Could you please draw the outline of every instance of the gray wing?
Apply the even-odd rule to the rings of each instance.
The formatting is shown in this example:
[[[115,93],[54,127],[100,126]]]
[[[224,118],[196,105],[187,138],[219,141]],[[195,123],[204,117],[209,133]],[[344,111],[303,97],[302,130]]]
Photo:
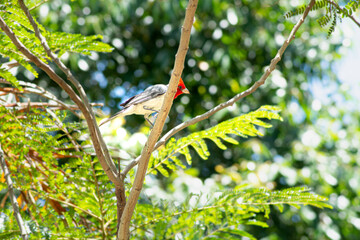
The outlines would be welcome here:
[[[144,92],[141,93],[132,97],[120,105],[121,106],[122,106],[125,108],[130,106],[131,105],[138,104],[144,102],[161,95],[166,93],[167,89],[167,86],[163,84],[156,84],[145,89]]]

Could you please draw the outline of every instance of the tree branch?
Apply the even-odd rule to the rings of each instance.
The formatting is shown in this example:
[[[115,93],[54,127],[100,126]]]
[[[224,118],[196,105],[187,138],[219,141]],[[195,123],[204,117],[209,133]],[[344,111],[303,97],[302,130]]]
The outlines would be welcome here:
[[[8,188],[8,191],[11,202],[13,207],[14,213],[14,215],[18,224],[21,234],[22,239],[26,240],[29,238],[29,234],[19,211],[19,206],[16,197],[14,193],[14,189],[12,180],[10,176],[10,172],[6,164],[4,156],[4,153],[0,144],[0,164],[4,173],[4,177],[5,177]]]
[[[49,100],[51,100],[57,103],[65,109],[66,109],[70,110],[73,114],[79,118],[81,118],[81,116],[69,105],[59,100],[56,96],[51,93],[47,91],[43,88],[35,84],[22,81],[18,81],[19,85],[24,86],[23,91],[13,88],[14,90],[12,91],[18,91],[15,93],[29,93],[36,94],[45,98]],[[8,84],[12,84],[4,79],[0,78],[0,83]]]
[[[161,133],[167,116],[171,108],[178,83],[184,67],[184,63],[187,52],[190,39],[191,29],[194,21],[194,17],[198,2],[198,0],[190,0],[187,6],[184,23],[182,29],[179,47],[175,59],[174,67],[166,94],[160,111],[158,115],[154,126],[140,156],[139,162],[139,166],[136,173],[135,178],[128,200],[121,218],[121,220],[118,232],[118,239],[125,240],[129,238],[129,228],[131,219],[140,193],[142,188],[148,165],[149,160],[155,144]]]
[[[3,106],[8,108],[11,107],[20,107],[20,111],[29,107],[34,108],[51,108],[55,110],[65,110],[63,109],[70,110],[79,110],[79,107],[76,105],[66,105],[66,107],[65,107],[60,104],[43,102],[29,102],[31,103],[25,102],[16,102],[18,103],[13,103],[1,104],[0,102],[0,105],[4,105]],[[101,103],[91,103],[91,106],[103,106],[103,104]]]
[[[82,100],[64,80],[55,73],[53,69],[42,61],[25,47],[25,45],[21,42],[19,40],[12,30],[8,26],[1,16],[0,19],[0,27],[22,54],[23,54],[32,62],[41,69],[48,74],[48,76],[58,84],[69,96],[79,107],[83,114],[88,117],[89,113],[84,105]],[[97,137],[92,137],[93,141],[95,138],[94,146],[97,153],[98,158],[110,180],[115,184],[119,183],[117,176],[116,167],[111,167],[112,165],[107,160],[100,149],[100,144],[98,144]]]
[[[302,16],[297,23],[293,28],[290,34],[281,47],[278,51],[275,57],[271,60],[270,65],[265,71],[259,80],[254,83],[251,87],[244,91],[236,95],[232,98],[226,102],[222,103],[205,113],[197,116],[189,120],[178,125],[166,133],[155,145],[153,151],[154,151],[164,144],[174,135],[185,128],[198,122],[206,119],[213,115],[217,112],[225,108],[233,105],[234,103],[256,91],[261,85],[263,85],[280,60],[284,52],[291,42],[295,37],[295,34],[303,23],[309,12],[315,3],[315,0],[311,0],[311,1],[304,12]],[[134,167],[138,164],[140,160],[140,156],[139,156],[125,167],[121,174],[125,175]]]
[[[46,40],[42,35],[37,25],[25,4],[23,0],[17,0],[20,6],[26,15],[34,29],[35,34],[40,41],[47,54],[57,65],[66,75],[68,79],[75,87],[78,91],[82,100],[83,109],[82,111],[87,122],[89,129],[90,135],[94,145],[95,150],[97,154],[99,161],[106,172],[107,167],[111,169],[112,174],[107,173],[110,179],[117,186],[121,185],[119,179],[117,178],[118,172],[114,163],[112,160],[106,145],[103,139],[98,126],[96,122],[94,113],[91,107],[85,92],[78,80],[73,76],[71,72],[51,50]]]

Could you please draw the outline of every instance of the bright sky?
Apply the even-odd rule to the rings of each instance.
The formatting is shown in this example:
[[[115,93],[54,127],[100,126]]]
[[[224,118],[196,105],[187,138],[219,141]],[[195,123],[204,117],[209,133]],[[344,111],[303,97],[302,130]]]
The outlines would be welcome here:
[[[349,85],[349,91],[356,99],[360,100],[360,28],[352,21],[348,19],[343,19],[343,22],[338,24],[337,28],[341,27],[343,30],[345,38],[343,42],[351,42],[351,47],[346,50],[339,50],[344,52],[342,59],[336,63],[336,71],[338,76],[341,81]],[[356,16],[357,19],[360,19],[360,17]]]

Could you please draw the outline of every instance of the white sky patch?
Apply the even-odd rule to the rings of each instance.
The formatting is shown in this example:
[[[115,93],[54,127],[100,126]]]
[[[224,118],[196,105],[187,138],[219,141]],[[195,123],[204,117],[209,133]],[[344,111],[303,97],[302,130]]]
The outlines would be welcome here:
[[[360,62],[359,60],[360,52],[360,32],[357,27],[352,21],[345,17],[341,26],[344,33],[344,39],[342,43],[344,47],[351,45],[351,47],[344,51],[342,55],[343,55],[342,59],[336,63],[335,67],[338,78],[344,83],[346,83],[351,86],[349,92],[352,96],[358,100],[360,100],[360,75],[358,71]]]
[[[199,66],[200,70],[205,71],[207,71],[209,68],[209,64],[207,62],[203,61],[202,60],[199,64]]]
[[[144,9],[142,7],[138,7],[140,8],[137,8],[135,12],[138,17],[141,17],[144,13]]]
[[[171,32],[172,30],[172,26],[169,24],[165,24],[163,28],[163,31],[167,34]]]
[[[238,18],[236,14],[235,10],[230,8],[229,10],[228,8],[227,14],[227,18],[230,24],[232,25],[236,25],[238,22]]]
[[[65,52],[61,57],[60,59],[63,61],[67,61],[68,60],[70,55],[69,54],[68,52]]]
[[[324,177],[325,181],[329,184],[333,186],[334,186],[338,183],[337,179],[333,176],[329,174],[325,174]]]
[[[89,66],[87,62],[85,60],[81,59],[78,61],[78,66],[81,70],[86,71],[88,71],[89,70]]]
[[[224,29],[228,27],[229,26],[229,22],[225,19],[223,19],[222,21],[221,19],[219,26],[220,24],[220,27]]]
[[[307,52],[307,57],[311,59],[315,58],[317,54],[317,53],[316,49],[312,48]]]
[[[145,25],[149,25],[153,23],[153,18],[150,16],[146,16],[144,19],[144,23]]]
[[[70,5],[66,4],[64,4],[61,9],[65,14],[67,14],[71,13],[71,9]]]
[[[214,32],[213,31],[213,36],[212,36],[214,40],[217,40],[221,38],[223,33],[222,34],[222,30],[220,28],[216,28]]]
[[[192,59],[189,59],[187,63],[188,63],[189,67],[194,67],[196,65],[196,61],[195,60],[191,58]]]
[[[352,217],[351,216],[350,220],[353,225],[359,230],[360,230],[360,218]]]
[[[91,52],[91,56],[89,56],[90,59],[95,61],[99,59],[99,57],[98,53],[94,52]]]
[[[343,210],[349,206],[350,204],[349,198],[348,200],[345,196],[341,195],[340,195],[337,200],[337,205],[339,209]]]
[[[118,38],[114,38],[112,41],[112,45],[118,49],[124,48],[123,47],[124,45],[122,40]]]
[[[279,97],[284,97],[286,95],[286,91],[283,89],[279,89],[276,91],[276,95]]]
[[[326,230],[326,234],[330,239],[335,240],[340,240],[341,238],[340,234],[338,232],[331,228],[330,228]]]
[[[319,111],[321,109],[322,105],[320,100],[319,99],[315,99],[312,101],[312,105],[311,105],[313,110],[315,111]]]
[[[301,139],[302,143],[306,146],[312,147],[315,148],[319,145],[321,141],[321,137],[313,130],[308,130],[302,134]]]
[[[255,170],[256,166],[254,162],[248,162],[247,165],[248,170],[253,171]]]
[[[282,75],[280,71],[276,70],[274,70],[273,74],[272,81],[277,87],[282,88],[286,88],[287,84],[286,80]]]
[[[84,15],[89,15],[91,13],[91,9],[88,7],[84,7],[82,11]]]
[[[217,93],[218,89],[216,85],[211,85],[209,88],[209,93],[212,94],[212,95]]]
[[[45,17],[47,16],[49,12],[49,8],[48,4],[44,4],[40,6],[40,10],[39,13],[41,17]]]
[[[278,46],[280,46],[284,43],[285,39],[283,35],[279,33],[276,33],[275,36],[275,41]]]

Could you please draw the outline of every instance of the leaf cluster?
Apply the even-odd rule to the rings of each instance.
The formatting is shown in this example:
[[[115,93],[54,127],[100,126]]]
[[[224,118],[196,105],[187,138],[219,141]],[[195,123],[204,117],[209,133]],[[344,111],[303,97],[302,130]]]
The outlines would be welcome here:
[[[31,49],[31,52],[43,62],[48,63],[49,60],[45,51],[39,39],[35,35],[33,27],[23,11],[18,4],[17,1],[7,0],[0,4],[0,16],[5,22],[20,41],[27,49]],[[83,36],[80,34],[73,34],[61,32],[50,32],[45,29],[45,27],[35,20],[35,21],[39,28],[41,33],[46,39],[50,48],[60,57],[65,53],[68,52],[90,55],[91,51],[106,52],[112,51],[112,48],[108,44],[98,41],[102,38],[100,35],[90,36]],[[19,63],[29,71],[37,78],[38,74],[34,67],[30,64],[28,59],[22,54],[12,42],[10,38],[0,30],[0,41],[3,45],[0,49],[0,55],[5,58],[9,58],[10,61],[14,60]],[[16,79],[5,67],[1,66],[0,69],[0,77],[16,85]],[[41,1],[27,1],[28,6],[30,9],[41,4]]]
[[[6,154],[6,159],[10,167],[18,194],[18,200],[34,238],[105,238],[114,234],[116,227],[115,199],[112,185],[104,175],[103,171],[96,158],[85,152],[80,144],[81,151],[74,150],[76,146],[60,133],[55,121],[42,110],[16,111],[2,107],[0,113],[0,140]],[[268,226],[264,221],[255,218],[257,213],[263,213],[268,217],[271,205],[275,205],[282,211],[282,204],[290,204],[294,206],[309,205],[320,207],[330,207],[322,202],[326,199],[311,193],[305,187],[281,191],[271,192],[265,189],[238,189],[222,193],[219,197],[204,198],[200,195],[192,195],[180,206],[174,202],[162,202],[158,204],[139,203],[133,225],[133,234],[145,237],[153,236],[157,239],[182,237],[189,239],[210,238],[232,239],[242,236],[254,238],[244,229],[244,225]],[[212,140],[221,150],[226,148],[224,142],[237,144],[236,136],[246,137],[263,135],[256,126],[268,127],[272,126],[259,118],[282,119],[277,113],[278,108],[266,106],[257,111],[223,122],[214,127],[168,143],[166,147],[160,150],[153,160],[151,172],[155,170],[167,176],[169,170],[175,170],[177,166],[185,167],[184,163],[174,155],[178,153],[184,155],[187,163],[191,165],[190,145],[204,159],[208,159],[210,155],[205,139]],[[28,49],[34,49],[34,54],[44,61],[49,61],[26,18],[17,6],[15,1],[5,1],[1,6],[1,14]],[[60,33],[50,33],[39,25],[42,33],[47,39],[51,48],[56,50],[60,56],[67,51],[88,54],[91,49],[100,51],[102,47],[96,44],[97,35],[91,39],[76,35]],[[6,44],[5,56],[15,60],[36,73],[34,69],[6,37],[2,36]],[[16,231],[11,211],[3,211],[10,221],[5,221],[5,229],[10,231],[3,233],[8,237]],[[56,112],[61,122],[66,122],[66,115]],[[78,125],[65,124],[64,128],[76,130]],[[1,203],[6,202],[6,196],[2,196]],[[0,186],[5,186],[2,178],[0,178]],[[3,69],[4,74],[10,74],[7,70]],[[35,1],[38,5],[42,1]]]
[[[215,126],[205,130],[193,133],[185,137],[176,140],[173,138],[167,143],[165,147],[161,149],[155,154],[152,157],[149,164],[150,168],[147,173],[155,172],[153,171],[155,170],[165,176],[169,176],[168,170],[176,170],[177,167],[185,168],[186,167],[183,163],[177,156],[177,154],[184,155],[188,165],[191,165],[192,159],[190,152],[190,146],[194,148],[196,152],[203,160],[207,160],[210,155],[210,153],[206,144],[205,139],[211,140],[218,147],[224,151],[227,147],[222,141],[233,144],[238,144],[238,141],[233,137],[239,136],[244,138],[258,136],[263,136],[262,132],[255,126],[267,128],[270,128],[272,125],[263,121],[264,118],[270,120],[274,119],[283,120],[277,112],[281,110],[277,107],[264,105],[257,110],[225,121]]]
[[[63,130],[71,132],[80,128],[79,124],[67,123],[67,114],[63,111],[55,111],[56,119],[42,109],[30,109],[26,111],[6,108],[0,104],[0,144],[5,154],[5,159],[10,171],[22,215],[31,231],[32,236],[38,239],[48,238],[52,236],[61,237],[95,237],[104,235],[116,230],[116,208],[112,208],[116,201],[113,197],[112,187],[102,169],[97,159],[87,153],[79,140],[71,141],[68,136]],[[0,170],[0,202],[4,210],[10,206],[4,179]],[[6,230],[3,234],[5,238],[17,231],[16,221],[5,221],[5,226],[0,230]],[[7,209],[0,218],[8,218],[13,220],[13,212]],[[61,129],[58,124],[59,119],[62,123]],[[80,147],[80,151],[75,150]]]
[[[343,8],[338,5],[337,2],[330,0],[319,0],[321,1],[316,1],[311,11],[315,11],[321,9],[325,9],[325,14],[317,19],[318,24],[323,28],[330,24],[328,31],[328,38],[333,33],[337,24],[338,19],[341,21],[344,17],[349,17],[355,12],[359,9],[360,4],[360,0],[350,0]],[[284,15],[286,19],[297,15],[303,14],[306,8],[306,5],[295,8],[297,9],[288,12]]]
[[[251,239],[255,239],[250,233],[246,231],[246,225],[253,225],[263,227],[268,227],[266,220],[269,216],[270,210],[270,206],[276,206],[281,213],[285,204],[298,208],[302,205],[310,205],[322,208],[333,208],[329,205],[323,202],[328,199],[311,192],[309,188],[301,187],[286,189],[278,191],[270,191],[264,188],[245,188],[240,186],[235,190],[231,190],[209,196],[205,196],[201,194],[192,194],[181,204],[175,204],[171,202],[163,201],[158,203],[144,204],[139,204],[134,219],[134,223],[132,231],[137,237],[142,237],[145,239],[173,239],[175,235],[181,239],[238,239],[242,237],[247,237]],[[257,216],[264,213],[265,219]]]

